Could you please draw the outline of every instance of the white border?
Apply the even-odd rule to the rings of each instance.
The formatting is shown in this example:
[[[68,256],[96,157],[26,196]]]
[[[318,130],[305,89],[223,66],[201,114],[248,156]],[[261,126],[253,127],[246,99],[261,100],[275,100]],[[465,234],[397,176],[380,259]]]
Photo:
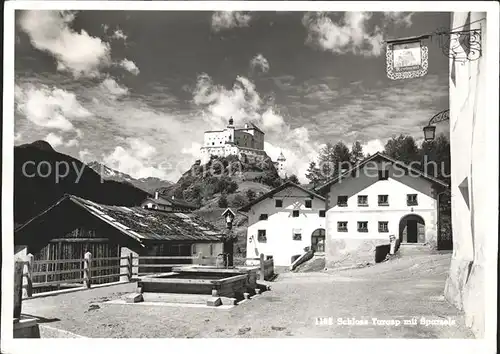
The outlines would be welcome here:
[[[488,89],[492,99],[488,101],[492,127],[498,131],[499,27],[499,7],[497,2],[488,1],[448,2],[356,2],[327,2],[281,1],[265,2],[241,1],[237,2],[181,1],[26,1],[7,1],[4,6],[4,79],[3,116],[2,243],[3,248],[2,275],[2,314],[12,314],[13,262],[13,181],[14,111],[14,10],[19,9],[125,10],[202,10],[206,11],[221,10],[274,11],[375,11],[407,11],[424,12],[430,9],[436,12],[487,11],[487,47]],[[76,339],[12,340],[12,316],[2,316],[1,328],[2,352],[11,353],[31,352],[35,353],[74,352],[97,352],[109,350],[127,352],[157,352],[159,348],[172,352],[196,349],[207,353],[231,350],[238,352],[262,350],[276,352],[322,350],[329,352],[343,350],[366,352],[397,352],[401,351],[471,353],[494,353],[496,332],[496,247],[489,247],[487,272],[486,293],[486,332],[484,340],[463,340],[355,339],[320,339],[316,340],[308,339],[295,340],[259,339],[257,344],[246,345],[237,339],[218,340],[214,339],[197,340],[171,339],[129,339],[125,340],[103,339]],[[492,149],[497,155],[490,158],[493,164],[491,172],[498,176],[498,134],[497,141],[491,143]],[[492,233],[492,241],[498,246],[497,233]],[[498,217],[498,210],[492,210],[492,217]]]

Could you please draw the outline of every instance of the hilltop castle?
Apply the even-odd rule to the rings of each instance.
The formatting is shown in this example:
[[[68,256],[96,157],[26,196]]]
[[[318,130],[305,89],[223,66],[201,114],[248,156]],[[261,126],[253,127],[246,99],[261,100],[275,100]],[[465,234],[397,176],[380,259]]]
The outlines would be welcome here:
[[[204,132],[204,141],[203,145],[200,149],[202,156],[202,163],[207,163],[211,156],[216,156],[225,157],[231,155],[235,155],[241,159],[245,158],[249,160],[257,161],[261,161],[269,158],[267,154],[264,150],[264,137],[265,133],[252,123],[248,124],[241,128],[234,127],[234,120],[231,118],[226,128],[222,130],[208,131]],[[275,164],[280,176],[284,176],[284,166],[285,158],[282,153]]]

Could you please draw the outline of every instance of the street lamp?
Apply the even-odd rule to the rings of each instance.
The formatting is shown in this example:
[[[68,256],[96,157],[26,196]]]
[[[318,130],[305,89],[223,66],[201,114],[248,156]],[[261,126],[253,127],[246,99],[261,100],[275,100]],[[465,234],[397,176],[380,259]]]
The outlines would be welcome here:
[[[436,127],[430,125],[423,128],[424,133],[424,137],[425,141],[431,141],[435,139],[435,133]]]
[[[438,113],[431,118],[428,124],[428,125],[423,128],[424,136],[425,141],[431,141],[435,139],[435,134],[436,126],[432,124],[435,124],[444,121],[449,120],[449,109],[448,109]]]

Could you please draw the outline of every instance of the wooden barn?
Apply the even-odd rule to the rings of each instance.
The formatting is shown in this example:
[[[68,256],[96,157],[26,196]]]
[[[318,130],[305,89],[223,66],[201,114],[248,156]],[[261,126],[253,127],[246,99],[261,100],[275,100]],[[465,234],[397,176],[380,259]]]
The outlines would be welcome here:
[[[135,256],[186,256],[201,255],[213,258],[223,252],[222,232],[200,217],[188,213],[159,211],[140,207],[113,206],[100,204],[72,195],[66,195],[47,209],[17,228],[14,236],[16,253],[30,253],[34,255],[34,261],[53,260],[83,259],[85,253],[90,252],[95,259],[120,257],[131,253]],[[46,272],[45,276],[38,275],[41,279],[34,279],[34,282],[47,282],[64,279],[72,279],[71,269],[75,269],[81,265],[68,263],[60,264],[42,264],[43,269],[35,269],[37,273]],[[119,264],[117,260],[104,260],[95,266],[102,268]],[[150,263],[158,264],[157,259],[148,261],[141,260],[142,264]],[[192,263],[185,259],[173,261],[177,263]],[[104,278],[104,282],[117,281],[118,277],[113,279]],[[68,271],[68,274],[50,274],[62,271]],[[103,268],[99,274],[107,274]],[[172,263],[164,260],[160,264]],[[141,273],[140,263],[138,272]],[[163,268],[156,271],[165,271]],[[148,273],[153,269],[148,268]]]

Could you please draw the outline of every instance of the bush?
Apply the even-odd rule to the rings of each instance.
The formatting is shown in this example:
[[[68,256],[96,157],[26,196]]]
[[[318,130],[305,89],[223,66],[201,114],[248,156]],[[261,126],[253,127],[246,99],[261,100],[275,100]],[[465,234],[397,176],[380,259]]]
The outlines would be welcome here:
[[[254,190],[250,189],[249,188],[246,192],[246,196],[249,202],[251,202],[256,199],[256,194]]]
[[[241,207],[247,204],[247,200],[244,196],[240,194],[235,194],[232,199],[231,204],[233,207]]]
[[[235,193],[238,189],[238,184],[234,181],[230,181],[226,186],[225,192],[229,194]]]
[[[223,195],[219,198],[218,202],[218,206],[221,208],[226,208],[228,207],[228,203],[227,198],[225,195]]]

